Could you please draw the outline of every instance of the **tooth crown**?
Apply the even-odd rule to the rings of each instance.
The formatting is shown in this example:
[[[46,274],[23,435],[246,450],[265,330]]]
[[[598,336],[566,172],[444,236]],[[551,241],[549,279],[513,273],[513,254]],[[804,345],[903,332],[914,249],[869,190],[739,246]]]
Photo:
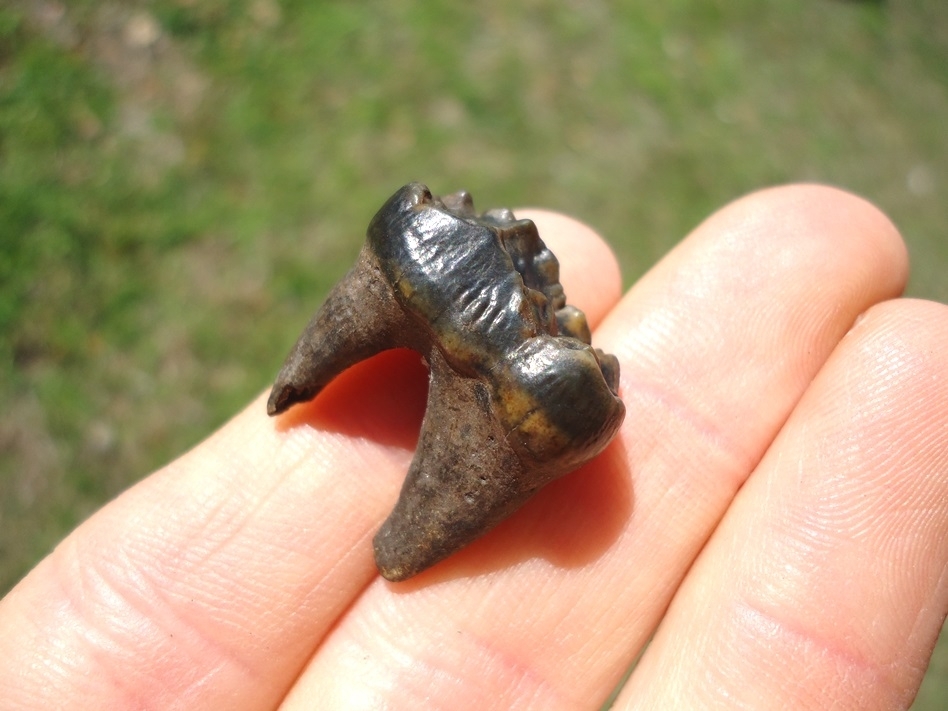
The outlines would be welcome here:
[[[398,501],[374,540],[376,561],[383,576],[393,581],[409,578],[470,543],[512,513],[543,485],[588,461],[604,449],[622,422],[625,407],[617,395],[619,368],[616,358],[591,347],[589,329],[582,311],[566,304],[555,256],[543,243],[532,220],[517,220],[508,209],[476,214],[469,194],[460,192],[438,199],[424,186],[413,182],[397,191],[370,221],[365,244],[355,266],[332,291],[294,346],[273,386],[267,409],[272,416],[313,397],[344,369],[385,349],[408,346],[425,356],[431,370],[428,399],[417,450]]]

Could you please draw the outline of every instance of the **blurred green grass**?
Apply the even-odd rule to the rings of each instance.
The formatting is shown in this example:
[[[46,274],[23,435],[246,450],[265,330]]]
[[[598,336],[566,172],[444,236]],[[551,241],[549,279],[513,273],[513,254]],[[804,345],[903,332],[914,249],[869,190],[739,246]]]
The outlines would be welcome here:
[[[592,224],[613,243],[629,284],[714,208],[760,186],[803,179],[834,183],[869,197],[892,216],[909,242],[914,268],[909,293],[948,302],[948,241],[943,237],[948,220],[948,5],[942,0],[891,2],[756,0],[592,3],[397,1],[368,4],[263,0],[165,0],[123,4],[13,0],[0,7],[0,505],[0,594],[9,588],[74,525],[131,483],[202,439],[268,384],[294,338],[327,289],[354,260],[368,217],[398,185],[417,178],[441,193],[466,187],[481,205],[542,205],[569,212]],[[944,708],[948,697],[948,651],[940,646],[915,709]]]

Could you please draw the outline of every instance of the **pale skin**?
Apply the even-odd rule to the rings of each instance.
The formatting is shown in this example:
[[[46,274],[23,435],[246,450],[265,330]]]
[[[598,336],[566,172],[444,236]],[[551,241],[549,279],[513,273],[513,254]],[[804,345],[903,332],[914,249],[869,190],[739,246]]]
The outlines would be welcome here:
[[[619,356],[627,415],[617,439],[598,459],[546,488],[516,515],[472,546],[409,582],[392,585],[377,576],[370,541],[397,496],[424,407],[425,371],[413,353],[388,352],[347,372],[314,401],[275,420],[267,417],[263,395],[204,443],[131,489],[78,527],[0,603],[0,683],[6,708],[187,709],[597,709],[653,634],[615,709],[900,709],[911,705],[948,606],[948,309],[940,304],[899,298],[908,274],[906,250],[895,228],[875,207],[846,193],[824,187],[794,186],[759,192],[730,204],[701,225],[622,297],[618,267],[606,244],[588,228],[564,216],[527,210],[560,260],[566,293],[596,327],[593,344]]]

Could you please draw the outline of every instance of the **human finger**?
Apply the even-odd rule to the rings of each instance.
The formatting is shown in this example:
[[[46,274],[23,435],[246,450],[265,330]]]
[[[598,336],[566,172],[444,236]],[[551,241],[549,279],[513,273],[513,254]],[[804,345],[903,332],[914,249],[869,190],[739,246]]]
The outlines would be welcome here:
[[[689,575],[615,708],[636,708],[873,709],[908,708],[916,694],[948,607],[948,587],[944,574],[948,561],[948,365],[942,355],[948,348],[948,307],[927,302],[899,300],[873,307],[841,342],[735,501]]]

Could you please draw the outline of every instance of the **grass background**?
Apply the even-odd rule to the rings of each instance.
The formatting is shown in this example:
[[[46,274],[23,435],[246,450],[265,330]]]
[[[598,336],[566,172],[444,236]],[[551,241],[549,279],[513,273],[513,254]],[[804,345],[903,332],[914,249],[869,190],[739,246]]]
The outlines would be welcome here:
[[[440,193],[466,187],[481,206],[538,204],[569,212],[592,224],[613,243],[630,284],[714,208],[759,186],[804,179],[835,183],[867,196],[889,213],[905,234],[914,262],[910,294],[948,301],[948,239],[948,4],[941,0],[705,0],[452,3],[442,0],[363,3],[260,0],[164,0],[124,2],[6,0],[0,8],[0,593],[5,592],[74,525],[134,481],[196,443],[268,385],[295,337],[328,288],[352,264],[370,214],[402,183],[418,178]],[[948,643],[940,644],[915,709],[942,709],[948,705]]]

